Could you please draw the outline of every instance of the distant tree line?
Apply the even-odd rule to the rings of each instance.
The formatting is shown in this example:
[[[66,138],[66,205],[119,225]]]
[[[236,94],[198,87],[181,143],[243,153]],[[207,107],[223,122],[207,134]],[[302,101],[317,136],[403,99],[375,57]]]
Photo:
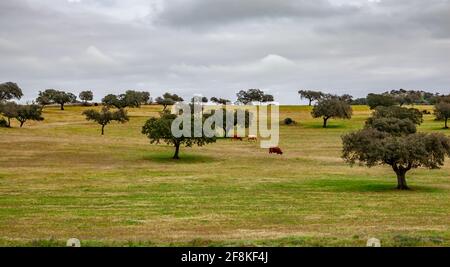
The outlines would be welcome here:
[[[424,104],[436,106],[434,110],[436,120],[443,120],[445,128],[449,128],[448,123],[450,116],[450,96],[418,90],[408,90],[400,89],[388,91],[380,94],[369,93],[365,98],[354,98],[350,95],[346,94],[339,96],[328,94],[318,90],[298,90],[301,99],[307,99],[309,105],[315,103],[312,113],[313,118],[323,118],[323,127],[327,127],[328,120],[332,118],[351,119],[351,105],[368,105],[372,110],[380,106],[385,107]],[[80,103],[85,106],[90,106],[94,98],[93,92],[89,90],[81,91],[78,96],[79,102],[73,93],[55,89],[47,89],[39,92],[38,96],[32,104],[26,105],[12,104],[13,100],[20,100],[24,94],[18,85],[12,82],[0,83],[0,113],[3,117],[0,122],[4,126],[10,126],[11,119],[17,119],[22,126],[27,120],[41,120],[42,109],[48,105],[59,105],[62,111],[66,104],[76,104]],[[163,106],[164,111],[168,106],[184,101],[183,97],[169,92],[153,99],[148,91],[128,90],[121,94],[109,94],[102,98],[102,104],[110,109],[138,108],[143,105],[156,103]],[[274,101],[274,96],[259,89],[239,90],[236,96],[236,104],[270,103]],[[231,100],[214,96],[209,98],[201,96],[192,98],[192,102],[204,103],[211,102],[219,105],[232,104]]]
[[[123,94],[116,95],[112,94],[106,95],[102,100],[103,104],[109,107],[114,107],[119,109],[129,107],[133,108],[137,108],[141,107],[141,105],[149,104],[150,100],[150,93],[146,92],[141,92],[132,90],[128,90]]]
[[[173,93],[167,92],[160,96],[153,99],[148,91],[144,91],[128,90],[124,93],[120,94],[108,94],[101,99],[101,103],[106,106],[119,109],[128,107],[133,108],[139,108],[141,105],[154,104],[162,105],[164,110],[169,106],[184,101],[183,97]],[[81,91],[78,96],[70,92],[56,89],[46,89],[39,92],[35,102],[42,109],[49,105],[59,105],[61,110],[64,110],[66,104],[81,104],[85,106],[90,106],[94,98],[93,92],[89,90]],[[275,101],[273,95],[267,94],[259,89],[251,89],[247,90],[242,90],[237,93],[237,100],[234,104],[252,104],[253,102],[264,103]],[[13,99],[19,100],[23,95],[22,91],[14,90],[17,84],[10,82],[1,84],[2,88],[0,98],[2,102]],[[221,105],[232,103],[231,100],[217,97],[211,97],[208,101],[207,97],[201,96],[196,102],[206,103],[210,102]],[[190,100],[195,101],[195,97]]]
[[[346,94],[341,96],[336,96],[319,91],[309,90],[302,90],[298,91],[301,99],[307,99],[310,106],[314,102],[316,102],[311,115],[316,118],[322,117],[324,121],[324,129],[327,125],[328,118],[340,118],[347,119],[351,118],[349,111],[349,105],[367,105],[372,111],[379,107],[386,107],[397,106],[401,107],[405,105],[434,105],[434,112],[436,120],[444,121],[444,128],[449,129],[448,122],[450,118],[450,95],[442,95],[438,93],[434,93],[418,90],[408,90],[401,89],[397,90],[392,90],[381,94],[369,93],[366,98],[359,98],[355,99],[350,95]]]
[[[372,109],[373,109],[380,105],[385,106],[390,106],[397,105],[401,106],[406,105],[435,105],[441,95],[437,93],[432,93],[420,90],[410,90],[400,89],[398,90],[393,90],[389,91],[379,94],[370,93],[364,98],[358,98],[354,99],[351,95],[344,95],[347,101],[352,105],[368,105]],[[323,98],[329,97],[329,95],[321,91],[311,90],[299,90],[298,93],[301,99],[305,99],[309,101],[309,106],[311,106],[313,102],[316,102]]]

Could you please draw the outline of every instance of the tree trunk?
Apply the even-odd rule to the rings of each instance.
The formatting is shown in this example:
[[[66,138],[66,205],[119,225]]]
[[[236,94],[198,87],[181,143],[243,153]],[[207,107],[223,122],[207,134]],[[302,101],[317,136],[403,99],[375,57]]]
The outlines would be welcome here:
[[[406,177],[406,171],[403,171],[399,170],[397,171],[396,172],[397,176],[397,180],[398,184],[397,189],[402,190],[409,190],[409,187],[407,186]]]
[[[309,106],[313,105],[312,104],[312,99],[309,99]]]
[[[228,132],[226,127],[223,127],[224,134],[223,137],[224,138],[228,137],[227,136],[227,134]]]
[[[443,128],[448,129],[449,128],[448,125],[448,117],[446,117],[445,120],[445,127]]]
[[[102,125],[101,131],[101,135],[104,135],[104,131],[105,125]]]
[[[175,146],[175,153],[173,157],[173,159],[174,159],[178,160],[179,158],[179,151],[180,145],[178,144],[173,145]]]
[[[20,121],[20,128],[22,128],[25,122],[26,121]]]
[[[163,111],[165,111],[167,107],[167,105],[163,105]]]
[[[60,106],[61,106],[61,110],[64,110],[64,103],[61,103]]]
[[[11,122],[9,116],[8,119],[8,125],[7,126],[8,128],[11,127]]]
[[[323,120],[323,128],[327,128],[327,122],[329,118],[328,117],[324,117]]]

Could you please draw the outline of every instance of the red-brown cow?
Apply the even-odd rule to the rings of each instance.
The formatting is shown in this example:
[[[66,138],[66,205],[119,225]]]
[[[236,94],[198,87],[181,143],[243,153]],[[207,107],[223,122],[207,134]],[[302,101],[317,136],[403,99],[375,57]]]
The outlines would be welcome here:
[[[282,155],[283,153],[281,149],[282,148],[277,147],[273,147],[269,149],[269,153],[271,154],[273,153],[277,154]]]
[[[237,141],[243,141],[243,138],[238,136],[238,135],[235,134],[232,140]]]

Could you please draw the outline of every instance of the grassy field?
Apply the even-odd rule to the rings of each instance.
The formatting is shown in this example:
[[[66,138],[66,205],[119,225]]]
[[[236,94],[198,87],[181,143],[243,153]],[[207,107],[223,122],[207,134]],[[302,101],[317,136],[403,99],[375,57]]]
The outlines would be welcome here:
[[[280,156],[271,155],[254,143],[225,140],[200,148],[182,148],[180,161],[170,160],[174,149],[165,145],[150,145],[148,140],[141,132],[141,127],[147,119],[162,109],[158,106],[146,106],[140,109],[130,109],[131,121],[126,124],[112,124],[106,127],[106,136],[100,136],[100,126],[84,120],[81,107],[67,107],[65,112],[55,107],[45,108],[45,122],[29,122],[22,128],[0,129],[0,246],[62,246],[69,237],[78,237],[84,246],[231,246],[364,246],[367,239],[373,237],[381,238],[383,246],[450,246],[450,161],[440,170],[413,170],[407,176],[412,191],[395,191],[396,181],[393,171],[387,167],[366,168],[346,165],[340,157],[342,134],[362,127],[370,112],[366,107],[354,107],[354,119],[348,121],[330,120],[330,129],[321,129],[321,119],[311,119],[309,106],[282,106],[280,118],[291,117],[299,123],[294,126],[280,126],[280,146],[286,154]],[[450,133],[442,130],[443,122],[435,122],[432,115],[427,115],[419,131],[436,131]]]

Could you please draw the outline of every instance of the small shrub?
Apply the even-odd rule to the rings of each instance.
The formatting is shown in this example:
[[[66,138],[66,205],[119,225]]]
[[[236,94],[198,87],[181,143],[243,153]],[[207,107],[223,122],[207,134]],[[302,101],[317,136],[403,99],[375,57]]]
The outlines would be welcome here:
[[[4,128],[8,127],[8,124],[6,120],[2,118],[0,118],[0,127],[4,127]]]
[[[292,125],[297,123],[291,118],[287,118],[285,119],[284,120],[284,124],[287,125]]]

